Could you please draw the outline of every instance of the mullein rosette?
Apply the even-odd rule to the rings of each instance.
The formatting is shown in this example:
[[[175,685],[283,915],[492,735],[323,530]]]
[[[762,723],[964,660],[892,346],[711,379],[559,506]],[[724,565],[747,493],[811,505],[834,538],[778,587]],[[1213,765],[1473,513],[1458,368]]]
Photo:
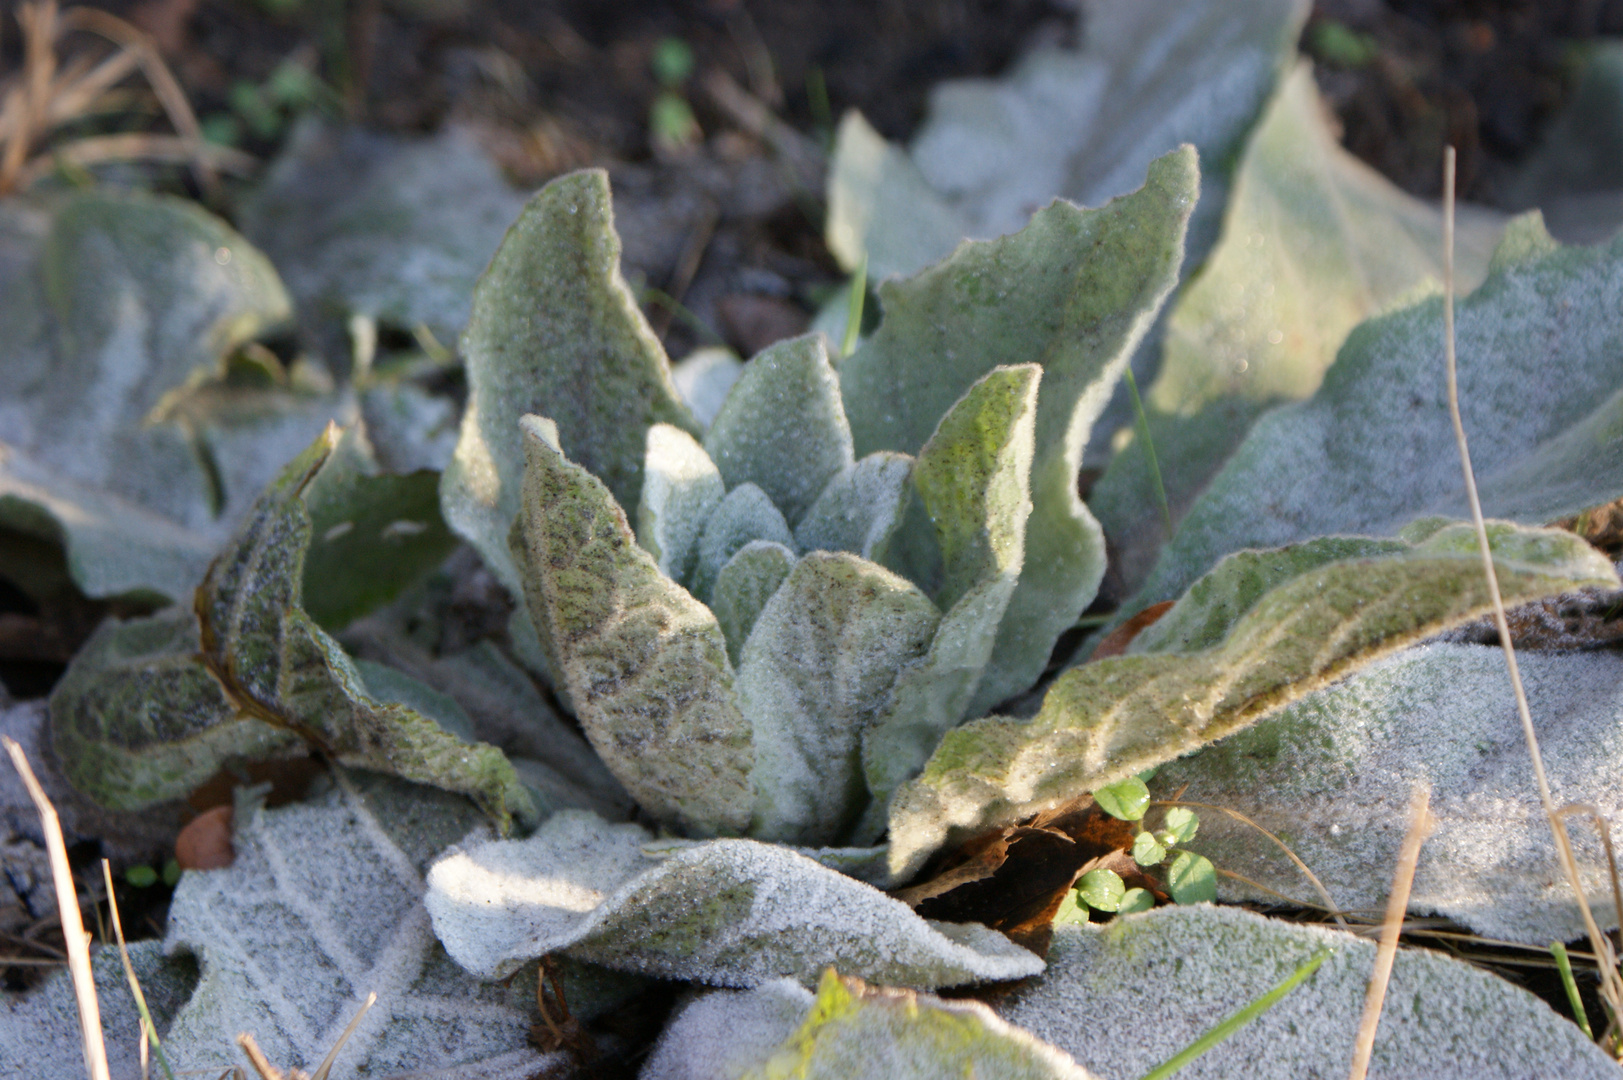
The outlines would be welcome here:
[[[1195,156],[1187,147],[1154,162],[1142,190],[1091,211],[1057,200],[1017,235],[962,245],[950,259],[909,279],[881,284],[882,326],[836,368],[819,334],[779,342],[745,364],[711,424],[702,428],[678,395],[664,354],[621,278],[606,175],[587,171],[553,181],[522,212],[478,287],[462,344],[471,389],[460,444],[441,484],[444,514],[516,596],[521,596],[543,669],[601,757],[650,818],[689,838],[742,837],[642,851],[652,833],[563,813],[528,840],[495,842],[450,854],[432,873],[429,908],[452,956],[489,977],[557,948],[636,970],[738,983],[777,973],[813,976],[831,962],[847,973],[920,987],[1039,969],[977,930],[931,927],[898,903],[827,868],[834,865],[877,881],[890,875],[881,841],[893,793],[922,769],[944,733],[1036,682],[1057,639],[1092,598],[1103,572],[1103,538],[1074,489],[1083,443],[1127,359],[1176,280],[1185,228],[1199,188]],[[719,937],[748,936],[751,903],[677,907],[687,888],[652,880],[664,876],[725,894],[736,885],[763,911],[763,892],[861,892],[842,901],[845,925],[782,935],[743,979],[697,961]],[[520,898],[543,868],[595,883],[590,918]],[[878,961],[864,944],[863,907],[899,936]],[[507,898],[496,905],[526,926],[498,928],[487,917],[493,890]],[[559,844],[576,852],[577,868],[559,867]],[[684,929],[648,932],[668,919]]]

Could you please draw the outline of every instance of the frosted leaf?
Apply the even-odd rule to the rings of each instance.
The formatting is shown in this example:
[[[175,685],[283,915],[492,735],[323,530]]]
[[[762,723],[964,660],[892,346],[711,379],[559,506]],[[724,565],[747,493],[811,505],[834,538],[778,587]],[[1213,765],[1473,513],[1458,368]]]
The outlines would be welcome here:
[[[1509,179],[1501,196],[1509,206],[1541,208],[1552,232],[1567,243],[1595,243],[1609,239],[1623,222],[1623,106],[1623,44],[1601,37],[1585,48],[1583,70],[1567,104],[1542,129],[1540,144]]]
[[[359,314],[404,331],[424,325],[448,345],[468,322],[470,294],[524,203],[470,133],[452,127],[431,138],[407,140],[353,127],[342,129],[309,119],[297,125],[283,150],[242,208],[243,231],[268,253],[282,271],[310,326],[325,318]]]
[[[1047,48],[1031,52],[1005,78],[948,81],[933,88],[928,115],[908,152],[888,145],[861,119],[849,115],[840,128],[830,169],[828,247],[849,271],[867,254],[871,280],[912,273],[949,254],[964,237],[986,239],[1020,229],[1034,208],[1059,197],[1093,207],[1131,191],[1152,160],[1186,142],[1195,145],[1207,176],[1200,207],[1191,226],[1190,264],[1199,262],[1216,237],[1226,198],[1226,173],[1293,51],[1307,5],[1296,0],[1093,0],[1085,5],[1082,49]]]
[[[823,977],[814,1000],[797,987],[769,983],[747,993],[721,992],[702,998],[678,1015],[662,1038],[642,1076],[642,1080],[760,1080],[789,1076],[818,1080],[931,1080],[948,1075],[994,1080],[1093,1080],[1093,1074],[1079,1067],[1068,1055],[1003,1022],[991,1009],[978,1001],[948,1001],[926,994],[868,986],[830,970]],[[723,1033],[739,1028],[742,1039],[731,1046],[722,1041]],[[782,1030],[783,1038],[774,1046],[767,1040]]]
[[[1262,114],[1236,169],[1221,237],[1201,274],[1182,290],[1167,319],[1158,375],[1143,400],[1165,494],[1175,521],[1239,445],[1255,418],[1275,402],[1305,399],[1316,390],[1347,335],[1358,323],[1441,283],[1442,219],[1441,210],[1402,191],[1340,146],[1307,62],[1299,62]],[[1167,536],[1147,457],[1136,425],[1132,442],[1115,455],[1087,500],[1120,556],[1111,570],[1130,589],[1142,582]],[[1456,234],[1456,283],[1463,294],[1481,283],[1504,220],[1501,215],[1475,207],[1461,207]]]
[[[841,401],[840,383],[828,358],[823,335],[809,334],[772,345],[752,359],[730,391],[704,438],[704,447],[719,468],[729,490],[750,482],[765,492],[791,526],[796,525],[834,476],[852,463],[852,435]]]
[[[1272,547],[1328,533],[1353,532],[1389,536],[1418,514],[1467,514],[1438,349],[1442,333],[1442,298],[1434,297],[1391,314],[1369,319],[1350,334],[1318,391],[1307,401],[1278,407],[1263,417],[1193,505],[1138,595],[1121,608],[1124,616],[1177,594],[1224,554],[1247,547]],[[1598,248],[1569,248],[1506,259],[1457,309],[1459,399],[1485,513],[1537,524],[1565,517],[1623,496],[1623,456],[1606,451],[1586,466],[1574,458],[1578,442],[1604,445],[1605,417],[1616,415],[1623,376],[1623,239]],[[1538,497],[1525,470],[1537,458],[1561,463],[1559,500]]]
[[[637,540],[655,559],[662,573],[678,582],[687,580],[697,554],[697,543],[707,521],[726,493],[722,476],[699,442],[682,429],[666,424],[653,424],[648,430],[643,486],[637,509]]]
[[[714,421],[726,396],[743,371],[743,362],[729,349],[718,347],[704,347],[696,350],[672,367],[672,378],[684,402],[689,406],[700,425],[706,427]]]
[[[1029,225],[1012,237],[961,246],[949,259],[907,280],[880,285],[884,319],[879,328],[840,368],[841,387],[859,455],[883,448],[917,454],[939,421],[977,380],[999,365],[1042,362],[1043,374],[1037,409],[1025,570],[1004,615],[997,646],[970,710],[975,714],[1030,686],[1044,669],[1058,635],[1071,626],[1095,593],[1105,565],[1101,533],[1075,491],[1083,443],[1134,348],[1176,280],[1188,217],[1198,196],[1195,152],[1186,146],[1152,163],[1142,189],[1091,211],[1059,201],[1033,215]]]
[[[711,599],[717,575],[736,554],[752,541],[768,541],[793,549],[794,539],[783,516],[767,494],[754,484],[744,483],[732,489],[711,514],[699,539],[697,559],[690,581],[692,594],[707,602]]]
[[[799,1028],[815,996],[793,979],[768,980],[750,991],[713,991],[688,1004],[671,1018],[637,1080],[737,1080],[752,1067],[766,1060]]]
[[[808,846],[842,840],[865,806],[867,794],[861,761],[862,737],[884,707],[897,674],[923,656],[941,619],[939,611],[915,585],[881,567],[846,552],[809,552],[793,567],[784,583],[767,602],[743,648],[738,671],[739,703],[753,730],[755,807],[749,834],[760,839]]]
[[[782,544],[765,540],[755,540],[745,545],[721,568],[709,604],[727,640],[729,657],[736,667],[747,639],[764,607],[788,576],[796,561],[795,554]]]
[[[522,420],[527,458],[523,503],[513,537],[515,559],[524,575],[526,605],[547,656],[567,687],[582,729],[609,769],[646,811],[703,835],[743,832],[752,806],[750,729],[738,710],[726,642],[713,614],[663,573],[634,538],[624,514],[603,482],[559,452],[556,427],[539,417]]]
[[[517,421],[528,413],[544,414],[557,423],[562,450],[605,483],[621,506],[636,507],[640,496],[647,427],[662,421],[695,433],[699,428],[673,386],[666,356],[620,274],[620,242],[614,231],[607,173],[587,169],[554,180],[530,200],[510,228],[474,291],[470,321],[459,343],[470,387],[459,444],[441,480],[442,506],[447,523],[477,549],[494,575],[516,597],[524,588],[508,547],[508,533],[518,513],[525,455]]]
[[[848,466],[831,479],[795,529],[795,541],[801,551],[822,550],[847,551],[877,562],[884,562],[884,554],[893,533],[901,523],[909,493],[912,461],[907,455],[886,451],[877,451]]]
[[[1180,1080],[1223,1080],[1240,1075],[1265,1080],[1341,1075],[1348,1068],[1376,949],[1375,942],[1334,930],[1273,920],[1239,909],[1202,905],[1165,907],[1095,926],[1056,926],[1046,974],[998,1003],[1002,1017],[1074,1056],[1081,1065],[1117,1076],[1140,1076],[1179,1052],[1219,1021],[1256,999],[1327,945],[1333,952],[1317,971],[1274,1006],[1178,1072]],[[1399,949],[1377,1032],[1370,1075],[1458,1080],[1539,1076],[1615,1078],[1617,1066],[1572,1023],[1528,992],[1476,967],[1425,949]]]
[[[196,592],[192,612],[178,607],[128,622],[106,622],[52,692],[52,743],[71,783],[106,806],[130,810],[185,795],[227,762],[288,755],[305,742],[345,765],[368,768],[469,795],[505,829],[513,814],[528,818],[535,808],[502,753],[489,745],[465,743],[413,709],[371,696],[353,660],[302,608],[304,562],[313,534],[304,495],[332,459],[340,434],[332,427],[293,460],[259,498],[237,534],[216,559]]]
[[[1582,936],[1584,928],[1538,799],[1502,653],[1497,647],[1434,644],[1400,652],[1157,774],[1155,785],[1160,792],[1187,788],[1181,798],[1234,808],[1275,833],[1319,876],[1337,904],[1348,909],[1380,909],[1386,904],[1387,877],[1368,868],[1393,864],[1405,830],[1405,799],[1414,781],[1429,781],[1437,826],[1421,852],[1409,908],[1443,914],[1485,936],[1541,946]],[[1623,769],[1616,767],[1617,735],[1623,724],[1623,658],[1607,650],[1572,654],[1522,650],[1518,656],[1556,805],[1586,802],[1614,821],[1623,810]],[[1203,814],[1199,849],[1218,865],[1291,896],[1310,896],[1300,873],[1265,837],[1220,815]],[[1606,857],[1589,818],[1572,817],[1568,827],[1595,918],[1604,929],[1617,924]],[[1222,876],[1219,891],[1230,898],[1253,891]]]
[[[921,451],[912,475],[922,513],[909,520],[928,521],[939,570],[927,584],[937,605],[946,612],[923,662],[902,673],[885,712],[864,736],[864,770],[874,801],[874,822],[881,821],[892,791],[921,769],[943,734],[964,720],[994,646],[1000,622],[1024,565],[1026,521],[1031,511],[1029,488],[1040,367],[1030,364],[996,369],[979,379],[945,417]]]
[[[176,890],[169,917],[165,951],[191,953],[199,959],[203,978],[164,1036],[166,1053],[175,1069],[201,1069],[243,1061],[231,1037],[249,1031],[270,1060],[281,1067],[315,1068],[371,991],[379,997],[338,1058],[332,1077],[343,1079],[414,1071],[423,1077],[519,1079],[562,1066],[568,1055],[542,1056],[527,1042],[533,987],[481,985],[449,961],[435,940],[421,898],[425,888],[416,863],[390,837],[365,800],[341,783],[323,796],[273,811],[239,804],[235,837],[236,861],[230,869],[186,872]]]
[[[458,963],[481,978],[500,979],[533,957],[556,952],[621,970],[728,986],[751,986],[785,975],[809,984],[828,966],[892,984],[927,987],[1027,976],[1043,969],[1041,960],[979,924],[928,924],[900,902],[783,847],[746,840],[720,840],[681,846],[663,858],[646,853],[652,834],[635,825],[610,826],[587,812],[567,811],[555,815],[527,840],[477,843],[448,853],[429,872],[428,906],[436,933]]]
[[[52,974],[43,984],[27,994],[0,996],[0,1080],[83,1080],[86,1073],[77,1003],[69,971],[62,969]],[[111,1080],[140,1080],[139,1018],[117,947],[101,947],[92,951],[91,964],[98,1002]],[[140,941],[129,945],[130,959],[156,1025],[162,1032],[193,991],[197,976],[196,967],[185,958],[166,958],[159,941]]]
[[[1403,549],[1382,555],[1325,560],[1337,542],[1323,541],[1262,556],[1245,552],[1217,566],[1207,587],[1198,584],[1168,613],[1179,633],[1167,632],[1161,644],[1175,648],[1181,637],[1204,647],[1192,652],[1143,652],[1088,663],[1065,672],[1050,686],[1038,715],[1028,721],[991,716],[948,732],[919,777],[900,788],[890,807],[891,872],[904,880],[939,846],[1021,819],[1245,729],[1263,717],[1393,651],[1485,613],[1490,607],[1473,528],[1430,521],[1417,523],[1403,538]],[[1493,523],[1489,531],[1506,604],[1520,603],[1592,585],[1617,588],[1617,574],[1604,556],[1570,533]],[[1361,545],[1341,540],[1349,554],[1369,554]],[[1179,615],[1186,603],[1196,615]]]
[[[91,597],[183,598],[195,587],[217,546],[228,538],[254,496],[286,457],[254,437],[242,445],[200,433],[248,419],[252,430],[267,410],[290,415],[299,448],[319,432],[338,403],[282,393],[220,394],[233,408],[230,418],[199,414],[195,386],[220,374],[231,351],[290,318],[292,305],[270,262],[225,223],[186,199],[96,191],[73,193],[45,208],[13,198],[0,207],[0,524],[63,549],[74,584]],[[172,415],[184,403],[195,415]]]

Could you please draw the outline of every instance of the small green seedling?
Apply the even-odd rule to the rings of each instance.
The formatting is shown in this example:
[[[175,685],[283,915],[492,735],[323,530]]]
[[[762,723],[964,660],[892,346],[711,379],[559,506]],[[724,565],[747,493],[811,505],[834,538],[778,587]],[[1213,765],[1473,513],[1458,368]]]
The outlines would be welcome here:
[[[682,91],[683,85],[693,72],[696,62],[691,48],[679,38],[666,37],[656,45],[649,64],[661,88],[650,109],[650,132],[656,148],[668,152],[678,151],[696,142],[702,134],[691,107]]]
[[[1113,871],[1098,869],[1084,875],[1063,902],[1054,922],[1086,922],[1088,909],[1121,915],[1153,907],[1153,896],[1145,889],[1126,889],[1123,880]],[[1136,864],[1146,868],[1163,864],[1174,848],[1191,840],[1198,833],[1199,818],[1191,808],[1168,807],[1158,830],[1142,829],[1137,833],[1130,851]],[[1215,869],[1208,859],[1188,851],[1179,851],[1167,871],[1167,887],[1175,903],[1186,904],[1215,900]],[[1145,773],[1095,791],[1095,802],[1107,813],[1122,821],[1142,821],[1151,804]]]
[[[124,876],[127,883],[135,888],[148,888],[161,881],[164,885],[172,887],[178,882],[182,870],[177,861],[171,857],[161,869],[146,865],[133,866],[126,869]]]

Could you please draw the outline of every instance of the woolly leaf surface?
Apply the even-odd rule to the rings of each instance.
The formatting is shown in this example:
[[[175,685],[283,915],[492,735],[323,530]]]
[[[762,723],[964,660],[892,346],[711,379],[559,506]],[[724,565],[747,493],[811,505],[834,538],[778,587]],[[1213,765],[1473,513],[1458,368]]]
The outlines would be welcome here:
[[[1262,717],[1388,653],[1486,612],[1489,603],[1472,527],[1427,522],[1416,529],[1404,551],[1325,562],[1322,548],[1280,555],[1276,584],[1264,591],[1237,586],[1193,590],[1179,603],[1207,609],[1201,619],[1178,620],[1206,626],[1197,639],[1218,643],[1191,653],[1147,652],[1088,663],[1065,672],[1050,688],[1037,715],[1028,721],[992,716],[948,732],[921,775],[898,791],[890,812],[891,870],[905,878],[942,843],[1006,824],[1174,758],[1250,726]],[[1590,585],[1616,586],[1617,576],[1606,558],[1571,534],[1493,523],[1490,534],[1507,605]],[[1243,579],[1256,569],[1256,560],[1242,556],[1213,572]],[[1256,597],[1244,611],[1222,608],[1223,596]]]
[[[711,598],[717,576],[725,565],[741,550],[752,542],[767,541],[792,549],[795,542],[783,515],[764,491],[752,483],[746,482],[732,489],[710,515],[699,538],[697,557],[690,584],[692,594],[708,602]]]
[[[1538,946],[1583,937],[1584,928],[1540,805],[1502,653],[1497,646],[1436,643],[1404,651],[1287,707],[1249,729],[1162,769],[1154,780],[1157,791],[1185,790],[1181,798],[1234,808],[1277,835],[1318,874],[1335,903],[1347,909],[1382,908],[1389,882],[1368,868],[1393,864],[1404,832],[1407,794],[1415,782],[1429,782],[1436,828],[1422,848],[1410,901],[1411,911],[1443,914],[1485,936]],[[1623,661],[1612,651],[1517,651],[1555,803],[1587,802],[1609,818],[1623,811],[1616,734],[1623,719]],[[1313,897],[1298,870],[1260,834],[1221,815],[1203,814],[1198,848],[1217,865],[1292,896]],[[1589,818],[1572,817],[1567,824],[1593,914],[1603,930],[1617,923],[1605,853]],[[1219,893],[1229,900],[1253,891],[1220,876]]]
[[[446,522],[478,550],[494,574],[516,597],[524,589],[508,546],[508,533],[519,510],[525,450],[517,421],[528,413],[545,414],[557,423],[564,452],[604,482],[622,507],[639,505],[647,427],[664,421],[695,433],[698,427],[672,385],[667,359],[620,274],[620,241],[614,231],[608,179],[602,170],[585,170],[553,180],[525,205],[475,288],[469,322],[460,341],[469,387],[461,438],[442,479],[441,496]]]
[[[648,427],[643,486],[637,510],[637,540],[653,556],[661,571],[676,582],[686,580],[697,556],[697,543],[707,521],[725,494],[725,484],[718,468],[695,438],[683,429],[661,423]]]
[[[313,531],[303,495],[332,454],[339,432],[331,427],[265,490],[234,540],[218,556],[196,593],[193,619],[174,609],[107,630],[101,647],[78,658],[52,698],[52,737],[75,785],[105,804],[128,808],[183,795],[227,760],[285,752],[294,735],[344,764],[370,768],[467,795],[505,826],[513,813],[528,817],[534,807],[500,751],[482,744],[468,745],[412,709],[372,698],[352,660],[301,608],[304,561]]]
[[[1271,1008],[1179,1071],[1179,1077],[1208,1080],[1244,1075],[1270,1080],[1341,1074],[1351,1058],[1377,944],[1341,931],[1269,919],[1241,909],[1201,905],[1164,907],[1096,927],[1056,926],[1047,973],[998,1003],[1002,1018],[1072,1054],[1081,1065],[1121,1077],[1145,1074],[1294,972],[1322,947],[1332,951],[1317,971]],[[1557,1075],[1601,1079],[1617,1069],[1577,1026],[1528,992],[1488,972],[1427,949],[1399,949],[1377,1031],[1370,1075],[1434,1077],[1438,1080],[1471,1080],[1486,1076]]]
[[[916,585],[849,552],[810,552],[800,559],[761,612],[743,648],[738,671],[739,703],[754,732],[755,813],[749,833],[760,839],[805,845],[838,842],[867,802],[861,758],[863,736],[885,706],[899,671],[915,663],[928,649],[942,616]]]
[[[371,991],[379,996],[338,1057],[332,1076],[344,1078],[408,1072],[429,1077],[518,1080],[559,1064],[533,1049],[527,1040],[534,983],[501,987],[480,984],[452,963],[435,940],[422,901],[424,887],[419,861],[393,840],[376,804],[341,783],[323,796],[272,811],[239,802],[234,840],[236,860],[230,869],[186,872],[176,890],[168,921],[166,950],[193,954],[200,961],[202,980],[165,1035],[165,1051],[176,1070],[218,1068],[222,1057],[238,1055],[222,1032],[249,1032],[272,1063],[311,1071],[319,1064]],[[419,797],[412,802],[422,817],[456,820],[456,808]]]
[[[482,978],[499,979],[541,954],[558,953],[620,970],[727,986],[751,986],[786,975],[809,985],[829,965],[877,981],[926,988],[983,980],[1017,978],[1042,970],[1042,960],[977,924],[930,924],[897,900],[780,846],[745,840],[722,840],[650,850],[652,834],[636,825],[610,826],[588,813],[568,811],[555,815],[527,840],[478,843],[450,852],[429,871],[427,905],[437,934],[457,963]]]
[[[1350,334],[1316,394],[1304,402],[1281,406],[1262,418],[1190,509],[1143,587],[1122,613],[1174,596],[1225,554],[1244,548],[1272,547],[1335,532],[1390,535],[1419,514],[1467,514],[1442,369],[1442,301],[1436,298],[1366,321]],[[1457,307],[1459,400],[1485,511],[1538,525],[1623,496],[1623,459],[1608,450],[1583,467],[1572,456],[1587,440],[1605,448],[1623,378],[1623,239],[1594,249],[1575,247],[1507,261]],[[1561,462],[1559,501],[1527,498],[1529,461]]]
[[[849,465],[833,477],[795,528],[795,541],[801,551],[823,550],[846,551],[882,563],[890,539],[902,522],[909,494],[912,460],[906,455],[888,451],[877,451]]]
[[[767,603],[778,590],[796,563],[796,555],[781,543],[757,539],[743,546],[722,568],[717,577],[709,606],[715,615],[727,641],[729,657],[736,667],[740,659],[744,645]]]
[[[810,334],[774,344],[752,359],[732,387],[704,438],[704,447],[715,462],[729,490],[750,482],[765,491],[791,526],[796,525],[833,478],[853,462],[852,435],[841,400],[840,383],[828,358],[823,335]]]
[[[514,531],[514,556],[523,572],[528,610],[549,658],[564,681],[585,734],[613,774],[648,812],[702,834],[741,833],[749,822],[753,799],[751,730],[739,711],[725,637],[712,612],[661,572],[651,556],[636,543],[624,514],[603,482],[557,450],[555,427],[537,417],[523,420],[527,458],[521,514]]]
[[[1442,216],[1439,209],[1402,191],[1344,149],[1329,124],[1309,67],[1304,61],[1288,76],[1260,119],[1238,164],[1220,238],[1201,274],[1182,289],[1167,318],[1158,376],[1143,397],[1163,489],[1176,520],[1234,451],[1257,416],[1272,404],[1312,396],[1352,327],[1442,280]],[[1111,572],[1132,588],[1144,579],[1166,534],[1145,448],[1135,426],[1134,440],[1113,458],[1087,500],[1120,557]],[[1484,209],[1461,207],[1456,235],[1456,286],[1465,293],[1481,282],[1504,219]]]
[[[1187,221],[1199,194],[1195,152],[1187,146],[1153,162],[1142,189],[1092,211],[1059,201],[1037,213],[1020,233],[997,240],[963,245],[949,259],[907,280],[880,286],[884,320],[873,336],[840,366],[840,379],[858,455],[882,448],[917,454],[940,420],[975,382],[998,365],[1039,362],[1044,370],[1036,415],[1026,567],[1004,617],[997,646],[971,711],[980,711],[1029,686],[1040,674],[1059,634],[1071,626],[1095,593],[1105,568],[1101,533],[1075,491],[1083,444],[1131,353],[1176,280]]]
[[[940,562],[939,580],[931,582],[935,603],[945,612],[925,660],[900,674],[888,708],[864,737],[864,770],[879,815],[897,786],[920,770],[942,735],[964,719],[996,642],[998,627],[1025,562],[1025,526],[1031,510],[1029,486],[1040,367],[1024,365],[995,369],[980,379],[942,420],[920,454],[913,472],[915,492],[932,528]]]

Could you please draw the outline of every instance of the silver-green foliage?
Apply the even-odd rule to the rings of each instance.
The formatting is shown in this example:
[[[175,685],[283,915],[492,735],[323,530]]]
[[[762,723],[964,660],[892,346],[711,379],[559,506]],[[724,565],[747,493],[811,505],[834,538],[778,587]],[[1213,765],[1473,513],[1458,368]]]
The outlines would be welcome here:
[[[1253,1001],[1323,947],[1334,951],[1315,973],[1269,1010],[1177,1073],[1180,1078],[1215,1080],[1242,1075],[1275,1080],[1341,1075],[1347,1070],[1376,952],[1375,942],[1336,930],[1268,919],[1242,909],[1203,906],[1163,908],[1095,927],[1057,927],[1048,972],[997,1003],[1002,1017],[1069,1053],[1083,1066],[1121,1077],[1141,1076],[1189,1045],[1217,1022]],[[1464,1080],[1538,1075],[1603,1078],[1615,1075],[1616,1065],[1571,1022],[1525,990],[1487,972],[1428,949],[1399,949],[1381,1017],[1370,1075]]]
[[[699,835],[740,834],[810,845],[874,840],[894,787],[921,767],[941,733],[1036,680],[1056,638],[1093,596],[1104,562],[1098,531],[1074,492],[1081,445],[1127,356],[1174,282],[1198,179],[1188,147],[1152,163],[1144,188],[1095,211],[1056,202],[1016,236],[966,246],[937,268],[883,289],[886,318],[875,338],[835,370],[820,334],[777,343],[749,362],[700,439],[674,395],[665,358],[614,273],[615,237],[602,176],[582,173],[552,183],[531,201],[479,286],[467,336],[471,409],[442,491],[447,517],[525,599],[544,664],[604,761],[647,811]]]
[[[1422,513],[1465,516],[1466,506],[1439,356],[1443,331],[1440,296],[1364,322],[1350,334],[1317,392],[1307,401],[1279,407],[1263,417],[1192,506],[1138,596],[1124,611],[1173,597],[1225,554],[1244,548],[1268,547],[1339,532],[1391,534]],[[1485,513],[1535,524],[1551,522],[1623,495],[1623,457],[1613,434],[1623,397],[1623,239],[1596,248],[1558,247],[1531,217],[1511,228],[1484,284],[1457,306],[1460,403]]]
[[[648,830],[635,824],[610,825],[586,811],[556,813],[529,839],[470,843],[448,851],[429,871],[426,904],[438,937],[456,962],[483,979],[504,979],[538,956],[556,953],[623,971],[728,986],[752,986],[786,975],[809,985],[829,966],[868,979],[919,989],[1028,976],[1043,970],[1041,959],[981,925],[927,922],[899,901],[783,846],[738,839],[659,844]]]
[[[890,808],[890,867],[898,877],[910,876],[942,843],[1015,821],[1176,757],[1248,727],[1262,717],[1379,657],[1485,612],[1490,606],[1473,528],[1430,519],[1414,523],[1393,541],[1330,537],[1267,552],[1239,552],[1220,563],[1121,656],[1073,667],[1052,684],[1037,715],[1029,720],[991,716],[947,733],[920,776],[901,787]],[[1506,604],[1513,604],[1591,585],[1616,588],[1617,576],[1608,559],[1572,534],[1495,522],[1489,532]]]
[[[136,594],[178,599],[197,583],[212,554],[277,467],[319,432],[335,404],[281,391],[208,398],[194,391],[222,373],[227,353],[289,318],[291,303],[269,261],[222,222],[188,201],[147,195],[88,192],[40,205],[13,198],[0,207],[0,525],[62,545],[76,586],[94,597]]]
[[[502,823],[534,813],[532,801],[503,755],[493,747],[466,743],[411,708],[374,697],[353,661],[302,607],[304,562],[314,531],[305,499],[328,467],[343,468],[337,428],[330,428],[268,487],[198,587],[191,610],[176,606],[149,617],[105,623],[77,657],[52,694],[51,724],[55,750],[71,783],[106,806],[132,810],[168,799],[182,798],[228,762],[318,750],[340,762],[383,771],[467,794]]]

